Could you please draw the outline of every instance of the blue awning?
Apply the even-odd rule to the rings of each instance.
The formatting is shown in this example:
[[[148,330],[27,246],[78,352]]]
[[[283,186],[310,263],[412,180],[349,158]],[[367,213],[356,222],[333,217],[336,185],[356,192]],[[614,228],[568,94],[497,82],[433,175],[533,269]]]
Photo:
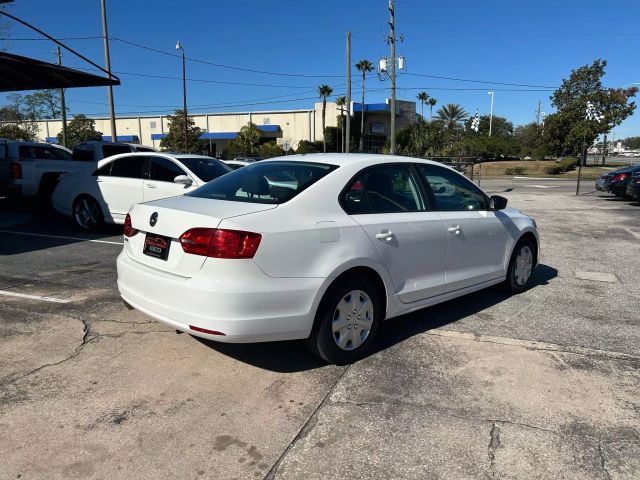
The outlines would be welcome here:
[[[58,144],[58,140],[57,137],[46,137],[45,139],[46,143],[54,144]]]
[[[117,135],[117,141],[122,142],[129,142],[138,143],[140,138],[136,135]],[[112,137],[111,136],[103,135],[102,138],[103,141],[108,141],[110,142]]]
[[[151,134],[151,139],[154,140],[161,140],[167,137],[167,134],[165,133],[161,133],[157,134]]]
[[[237,138],[237,132],[205,132],[198,138],[208,140],[232,140]]]
[[[270,133],[279,132],[281,129],[279,125],[258,125],[257,128],[262,131],[266,133]]]

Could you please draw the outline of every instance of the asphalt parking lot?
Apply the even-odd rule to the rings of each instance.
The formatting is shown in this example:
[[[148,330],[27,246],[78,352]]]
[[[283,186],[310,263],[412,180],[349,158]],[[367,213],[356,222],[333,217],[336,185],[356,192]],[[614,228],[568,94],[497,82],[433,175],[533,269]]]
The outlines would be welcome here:
[[[243,345],[216,344],[178,333],[122,305],[115,287],[115,259],[121,247],[119,228],[108,228],[95,235],[80,234],[61,218],[9,212],[0,214],[0,478],[169,478],[272,479],[399,478],[422,479],[505,478],[640,479],[640,283],[637,276],[640,253],[640,204],[589,191],[593,182],[589,181],[580,197],[573,196],[575,182],[487,180],[483,188],[507,196],[511,204],[536,217],[542,240],[542,258],[530,290],[512,298],[493,288],[384,323],[374,354],[349,367],[326,366],[309,354],[302,342]]]

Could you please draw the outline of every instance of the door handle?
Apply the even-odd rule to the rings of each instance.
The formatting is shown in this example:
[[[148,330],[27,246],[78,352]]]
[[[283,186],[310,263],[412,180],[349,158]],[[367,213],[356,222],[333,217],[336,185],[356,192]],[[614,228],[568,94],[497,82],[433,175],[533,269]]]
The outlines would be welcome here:
[[[147,183],[146,186],[151,189],[157,189],[157,186],[155,184],[151,184]]]
[[[461,228],[459,225],[455,225],[455,226],[448,227],[447,231],[455,235],[459,235],[461,232]]]
[[[376,238],[385,242],[390,242],[394,237],[394,233],[389,230],[383,230],[383,231],[375,235]]]

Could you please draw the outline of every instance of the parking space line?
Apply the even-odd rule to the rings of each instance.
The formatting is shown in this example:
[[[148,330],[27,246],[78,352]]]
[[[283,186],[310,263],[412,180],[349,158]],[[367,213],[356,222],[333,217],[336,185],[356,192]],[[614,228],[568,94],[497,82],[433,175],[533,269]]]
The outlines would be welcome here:
[[[77,237],[64,236],[43,234],[6,230],[1,230],[0,228],[0,233],[5,233],[21,235],[40,237],[51,238],[63,239],[68,240],[83,241],[106,244],[117,245],[123,245],[123,242],[118,242],[103,240],[93,239],[89,239]]]
[[[43,296],[31,295],[14,292],[7,291],[3,290],[0,290],[0,295],[17,297],[19,298],[23,298],[43,301],[55,303],[68,303],[72,301],[70,300]]]

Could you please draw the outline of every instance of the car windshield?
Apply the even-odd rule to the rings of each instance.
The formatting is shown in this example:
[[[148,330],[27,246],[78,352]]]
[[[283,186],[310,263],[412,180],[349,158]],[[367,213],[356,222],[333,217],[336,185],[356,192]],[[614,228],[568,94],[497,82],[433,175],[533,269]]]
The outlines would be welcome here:
[[[182,163],[201,180],[208,182],[225,174],[232,170],[223,163],[211,158],[196,157],[184,158],[177,158]]]
[[[286,202],[334,170],[338,166],[315,163],[279,161],[254,163],[218,178],[188,194],[194,197],[264,204],[278,204]]]

